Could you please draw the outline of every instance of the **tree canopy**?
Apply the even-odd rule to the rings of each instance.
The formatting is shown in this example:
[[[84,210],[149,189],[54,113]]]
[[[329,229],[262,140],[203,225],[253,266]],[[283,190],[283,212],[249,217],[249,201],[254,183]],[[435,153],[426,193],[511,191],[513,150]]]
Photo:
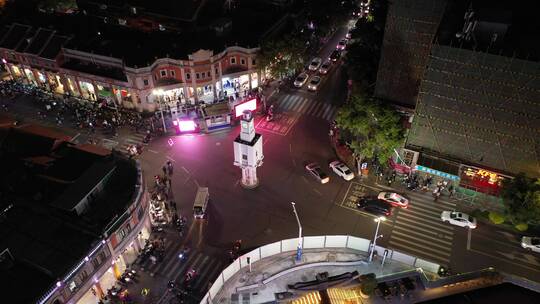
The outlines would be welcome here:
[[[280,78],[294,73],[303,67],[304,63],[303,56],[305,49],[305,47],[300,39],[290,36],[285,37],[280,37],[263,42],[258,57],[259,65],[263,68],[268,70],[271,75],[276,78]]]
[[[507,215],[514,223],[526,223],[532,225],[540,225],[540,179],[536,179],[529,178],[522,173],[517,175],[514,179],[508,179],[503,182],[501,194],[504,202]]]
[[[403,140],[403,129],[400,120],[400,116],[391,108],[373,99],[369,99],[362,95],[353,94],[348,104],[341,108],[338,112],[336,119],[338,127],[345,132],[345,140],[359,159],[372,158],[376,156],[381,164],[386,164],[395,149],[401,145]]]

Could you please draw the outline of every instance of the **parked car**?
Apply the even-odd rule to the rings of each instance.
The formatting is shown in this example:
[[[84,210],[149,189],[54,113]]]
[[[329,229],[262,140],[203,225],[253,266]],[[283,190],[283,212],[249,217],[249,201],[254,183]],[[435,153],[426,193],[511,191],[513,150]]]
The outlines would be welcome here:
[[[380,200],[375,197],[364,197],[359,199],[356,203],[357,208],[377,216],[390,216],[392,212],[392,205],[384,201]]]
[[[308,84],[308,90],[310,90],[314,91],[318,90],[319,86],[321,82],[321,77],[317,76],[312,76]]]
[[[326,75],[329,71],[330,70],[332,65],[330,61],[326,61],[321,65],[319,69],[319,73],[322,75]]]
[[[466,227],[467,228],[472,229],[476,228],[477,224],[476,219],[464,213],[455,211],[443,211],[441,214],[441,219],[443,222],[462,227]]]
[[[301,88],[306,82],[309,76],[305,73],[300,73],[296,78],[293,84],[294,84],[295,87]]]
[[[322,63],[322,59],[318,57],[314,57],[308,67],[309,70],[311,71],[315,71],[319,68]]]
[[[394,206],[396,207],[407,208],[410,201],[401,195],[393,192],[380,192],[377,198],[388,202]]]
[[[338,43],[336,47],[337,50],[344,50],[346,47],[348,40],[346,39],[341,39]]]
[[[332,161],[329,166],[334,172],[336,174],[341,177],[347,181],[354,179],[354,174],[345,164],[340,161]]]
[[[535,252],[540,253],[540,237],[531,237],[523,236],[521,242],[521,246],[526,249]]]
[[[332,62],[336,62],[340,59],[341,55],[341,52],[338,50],[334,50],[331,54],[329,58]]]
[[[328,183],[330,179],[326,173],[322,171],[321,167],[316,163],[311,163],[305,166],[305,167],[308,172],[317,180],[321,183],[323,184]]]

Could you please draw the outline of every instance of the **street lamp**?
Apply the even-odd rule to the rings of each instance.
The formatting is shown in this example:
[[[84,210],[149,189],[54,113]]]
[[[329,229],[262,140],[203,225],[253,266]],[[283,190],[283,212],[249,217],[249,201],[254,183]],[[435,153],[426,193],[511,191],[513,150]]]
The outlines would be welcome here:
[[[153,94],[159,96],[159,101],[161,116],[163,127],[163,131],[165,134],[166,130],[166,126],[164,118],[163,109],[163,104],[162,106],[163,101],[163,97],[164,91],[161,89],[155,89],[154,91],[153,89]]]
[[[374,220],[377,224],[375,234],[373,240],[371,249],[368,261],[370,262],[372,261],[377,239],[383,236],[384,235],[378,235],[378,233],[379,227],[381,222],[386,220],[386,217],[382,216],[380,217],[374,219]]]
[[[296,218],[299,230],[298,243],[297,251],[296,255],[296,259],[297,261],[301,261],[302,253],[302,227],[299,219],[298,214],[295,207],[295,203],[293,202],[291,202],[292,208],[293,208],[293,212]]]

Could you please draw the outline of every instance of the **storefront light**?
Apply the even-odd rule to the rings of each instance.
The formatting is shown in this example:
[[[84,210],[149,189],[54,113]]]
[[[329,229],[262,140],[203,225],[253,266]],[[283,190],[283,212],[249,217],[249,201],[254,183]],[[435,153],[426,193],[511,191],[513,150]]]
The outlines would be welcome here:
[[[57,281],[56,284],[57,287],[61,287],[62,286],[62,282],[61,281]]]
[[[195,131],[196,129],[196,125],[194,121],[190,120],[178,120],[178,126],[180,131],[183,132],[188,132]]]
[[[7,64],[7,62],[5,58],[2,58],[2,62],[3,64]]]

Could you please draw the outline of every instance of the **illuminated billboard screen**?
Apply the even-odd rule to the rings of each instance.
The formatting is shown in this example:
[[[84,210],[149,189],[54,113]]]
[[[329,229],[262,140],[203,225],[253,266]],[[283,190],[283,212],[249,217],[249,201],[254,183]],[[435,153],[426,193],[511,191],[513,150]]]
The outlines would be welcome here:
[[[196,131],[196,125],[194,121],[190,120],[182,120],[178,121],[179,130],[182,132]]]
[[[245,102],[237,105],[235,107],[235,117],[239,117],[241,116],[243,111],[246,110],[254,111],[255,110],[256,110],[257,103],[256,105],[256,99],[252,99],[250,100]]]

